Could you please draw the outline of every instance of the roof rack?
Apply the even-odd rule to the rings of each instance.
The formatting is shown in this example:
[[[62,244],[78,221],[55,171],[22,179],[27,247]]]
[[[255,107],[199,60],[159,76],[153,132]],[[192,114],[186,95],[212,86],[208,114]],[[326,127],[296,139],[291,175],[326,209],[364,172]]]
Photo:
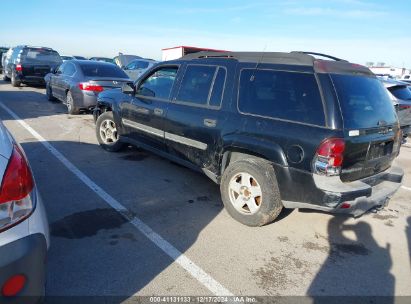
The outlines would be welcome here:
[[[39,46],[29,45],[19,45],[16,47],[20,47],[25,48],[23,47],[31,48],[40,48],[42,49],[53,50],[52,48],[48,47]]]
[[[314,55],[323,57],[331,59],[337,61],[347,62],[349,61],[339,58],[329,55],[321,53],[314,52],[298,51],[293,51],[290,53],[297,53],[309,55]]]
[[[237,60],[240,62],[258,62],[263,63],[286,64],[291,64],[309,66],[313,66],[314,61],[313,57],[305,54],[299,53],[272,52],[218,52],[202,51],[185,55],[181,59],[185,60],[202,59],[219,59],[217,58],[226,59],[232,59]]]

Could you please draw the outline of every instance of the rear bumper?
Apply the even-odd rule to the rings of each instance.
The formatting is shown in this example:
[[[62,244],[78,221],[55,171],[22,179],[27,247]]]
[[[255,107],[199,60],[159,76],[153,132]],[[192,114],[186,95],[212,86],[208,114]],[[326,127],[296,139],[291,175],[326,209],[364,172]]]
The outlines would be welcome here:
[[[341,213],[350,214],[357,217],[374,208],[386,206],[390,199],[401,185],[404,173],[402,169],[398,167],[392,167],[387,170],[376,175],[359,180],[347,183],[343,183],[338,176],[331,177],[315,175],[312,176],[314,183],[317,200],[316,202],[305,202],[283,201],[285,208],[305,208],[319,210],[334,213]],[[349,208],[343,208],[343,205],[347,206],[348,203]]]
[[[75,106],[81,109],[85,109],[90,110],[94,108],[96,106],[97,102],[97,95],[93,92],[83,91],[75,89],[76,90],[72,90],[72,95],[74,100]]]
[[[40,233],[32,234],[0,247],[0,290],[4,284],[12,275],[21,274],[25,275],[27,279],[26,284],[22,291],[19,293],[17,297],[7,298],[1,296],[1,303],[36,303],[44,296],[45,286],[45,266],[47,250],[47,243],[44,235]]]
[[[17,74],[17,78],[23,83],[28,83],[41,84],[45,84],[44,76],[28,76],[20,74]]]

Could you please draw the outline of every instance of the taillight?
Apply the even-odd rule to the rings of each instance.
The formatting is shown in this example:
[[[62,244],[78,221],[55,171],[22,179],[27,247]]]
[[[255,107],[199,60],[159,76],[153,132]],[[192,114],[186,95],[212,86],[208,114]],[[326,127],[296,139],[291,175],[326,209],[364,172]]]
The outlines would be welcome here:
[[[31,171],[29,167],[26,159],[23,153],[18,146],[14,146],[13,151],[2,180],[0,191],[0,231],[10,227],[17,222],[30,215],[33,209],[33,203],[30,195],[34,187],[34,182]]]
[[[89,83],[80,83],[79,86],[80,90],[88,91],[99,92],[103,91],[105,89],[102,86]]]
[[[411,107],[411,105],[408,105],[400,104],[397,106],[401,109],[410,109]]]
[[[21,64],[17,64],[15,68],[16,71],[21,72],[22,70],[23,69]]]
[[[345,141],[340,138],[330,138],[323,141],[318,148],[315,156],[313,164],[314,168],[314,173],[330,176],[335,175],[340,175],[341,169],[343,162],[343,156],[345,148]]]

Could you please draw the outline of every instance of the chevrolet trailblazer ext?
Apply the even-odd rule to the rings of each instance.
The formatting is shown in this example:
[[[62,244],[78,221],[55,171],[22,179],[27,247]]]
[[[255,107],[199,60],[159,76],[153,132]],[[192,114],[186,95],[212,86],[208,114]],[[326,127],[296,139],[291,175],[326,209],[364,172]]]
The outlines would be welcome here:
[[[203,172],[220,186],[222,199],[226,209],[233,218],[248,226],[261,226],[274,220],[283,208],[308,208],[330,212],[347,213],[358,216],[371,209],[385,205],[401,184],[403,171],[391,164],[400,151],[401,133],[394,108],[382,84],[368,68],[326,55],[302,52],[280,53],[202,52],[185,56],[178,60],[159,63],[150,69],[135,82],[118,89],[100,93],[95,111],[97,137],[101,146],[108,151],[117,151],[125,144],[133,144]],[[319,55],[327,59],[317,59]]]

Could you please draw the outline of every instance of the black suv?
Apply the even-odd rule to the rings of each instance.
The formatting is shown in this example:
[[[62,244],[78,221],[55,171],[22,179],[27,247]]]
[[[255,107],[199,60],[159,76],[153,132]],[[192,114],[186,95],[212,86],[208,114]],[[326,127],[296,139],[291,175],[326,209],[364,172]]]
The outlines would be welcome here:
[[[16,87],[20,86],[21,83],[30,84],[45,84],[44,76],[63,62],[58,52],[50,48],[42,47],[25,46],[19,46],[12,48],[12,52],[7,52],[7,55],[4,61],[3,72],[3,79],[7,80],[11,79],[11,84]]]
[[[233,218],[249,226],[259,226],[273,221],[283,208],[308,208],[331,212],[346,213],[358,216],[375,207],[385,205],[401,184],[404,171],[390,165],[399,153],[401,134],[395,110],[382,84],[368,68],[329,56],[321,55],[328,59],[317,59],[320,54],[299,52],[283,53],[209,53],[190,54],[178,60],[156,64],[133,84],[124,85],[122,89],[107,91],[100,93],[94,115],[96,122],[96,135],[101,146],[108,151],[117,151],[126,143],[145,148],[186,166],[202,171],[220,186],[222,199],[226,209]]]

